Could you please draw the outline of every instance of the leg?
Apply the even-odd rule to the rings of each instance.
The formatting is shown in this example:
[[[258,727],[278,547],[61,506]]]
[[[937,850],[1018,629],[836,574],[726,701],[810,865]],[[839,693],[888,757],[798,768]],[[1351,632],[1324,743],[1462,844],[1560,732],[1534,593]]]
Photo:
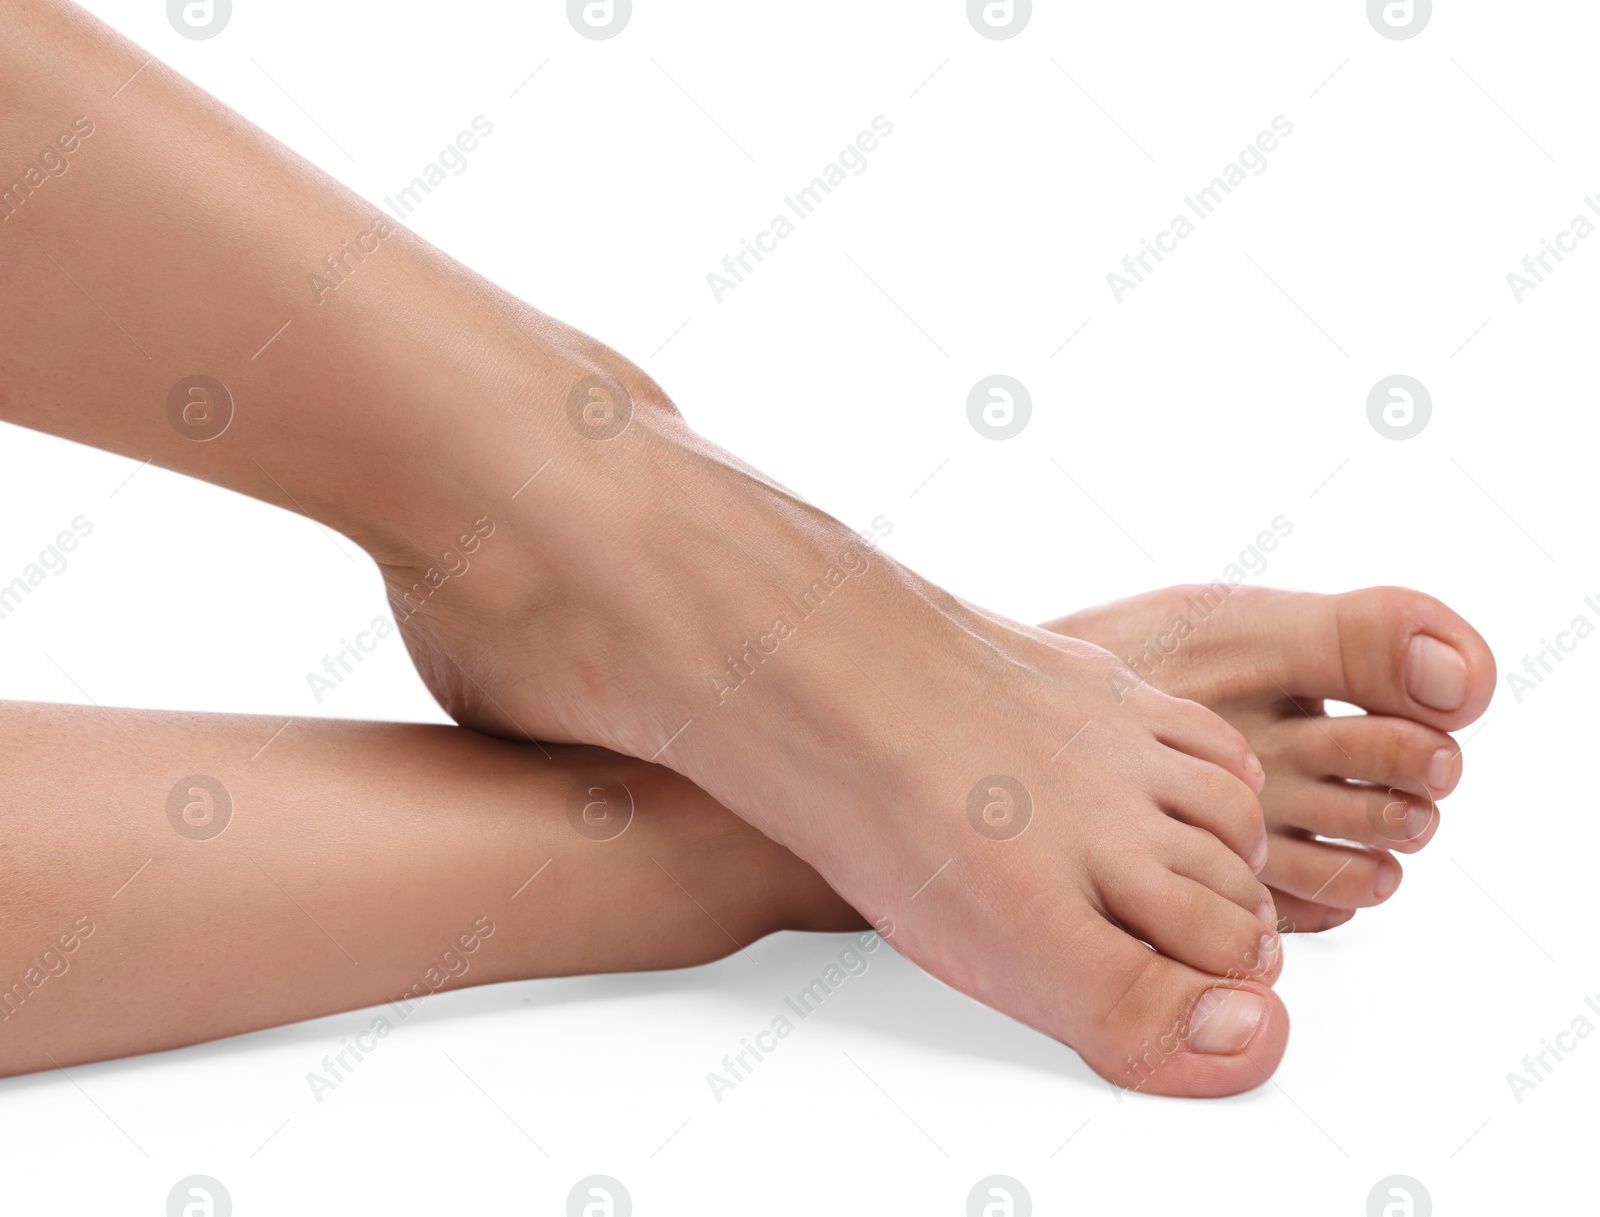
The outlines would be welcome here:
[[[274,739],[282,720],[11,704],[0,706],[0,736],[9,741],[0,776],[0,1076],[168,1048],[369,1005],[396,1022],[437,989],[520,978],[689,966],[717,959],[778,928],[841,930],[866,927],[809,868],[671,772],[587,747],[541,750],[453,728],[296,720]]]
[[[1115,1083],[1172,1094],[1219,1095],[1257,1086],[1282,1057],[1287,1013],[1269,987],[1279,968],[1271,898],[1252,872],[1266,861],[1260,765],[1239,733],[1208,711],[1145,686],[1119,696],[1127,668],[1102,649],[999,618],[948,595],[880,554],[855,533],[692,432],[658,386],[616,353],[520,303],[413,237],[154,63],[112,99],[146,57],[58,0],[0,9],[0,101],[10,113],[0,152],[21,164],[76,116],[94,116],[69,171],[30,194],[0,226],[0,256],[14,293],[37,303],[0,334],[0,416],[169,465],[304,512],[348,533],[380,562],[422,674],[457,721],[501,735],[597,745],[668,765],[807,861],[868,919],[895,922],[894,945],[944,980],[1067,1042]],[[185,382],[195,372],[215,378],[237,399],[229,430],[216,435],[218,389]],[[317,282],[330,253],[343,283],[330,295]]]

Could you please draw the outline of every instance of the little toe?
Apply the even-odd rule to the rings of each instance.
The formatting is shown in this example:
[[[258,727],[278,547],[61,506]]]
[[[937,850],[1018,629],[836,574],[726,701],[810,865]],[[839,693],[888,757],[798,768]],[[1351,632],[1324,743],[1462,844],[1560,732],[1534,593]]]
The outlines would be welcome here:
[[[1346,923],[1355,916],[1355,910],[1337,908],[1304,900],[1281,891],[1273,891],[1272,895],[1278,912],[1278,928],[1281,933],[1318,933]]]

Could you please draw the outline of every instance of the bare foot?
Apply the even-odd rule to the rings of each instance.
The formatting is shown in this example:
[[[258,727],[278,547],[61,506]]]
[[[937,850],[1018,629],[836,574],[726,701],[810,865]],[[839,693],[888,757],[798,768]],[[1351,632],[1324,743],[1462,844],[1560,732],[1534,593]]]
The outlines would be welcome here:
[[[1269,988],[1277,956],[1270,899],[1245,860],[1265,860],[1259,768],[1240,734],[1208,710],[1149,688],[1112,696],[1120,661],[1096,647],[984,615],[867,551],[853,533],[690,432],[649,377],[596,342],[525,305],[399,228],[328,308],[307,301],[299,265],[317,265],[338,233],[376,233],[371,209],[170,74],[153,70],[104,125],[71,190],[6,225],[7,287],[39,306],[13,312],[0,336],[0,416],[180,469],[299,510],[347,534],[381,563],[425,679],[460,721],[509,736],[598,745],[667,764],[815,867],[858,911],[894,922],[893,943],[942,978],[1073,1045],[1105,1076],[1173,1094],[1226,1094],[1258,1084],[1282,1056],[1287,1018]],[[116,88],[148,57],[65,4],[0,5],[4,147],[17,165],[35,154],[14,132],[43,129]],[[201,146],[227,171],[226,223],[200,225],[170,187],[171,168]],[[180,408],[194,381],[212,379],[239,404],[199,422],[229,422],[226,443]],[[97,335],[108,316],[139,316],[145,368]],[[757,382],[739,387],[780,426],[800,424]],[[94,271],[88,287],[42,254],[49,248]],[[170,267],[181,260],[195,273],[174,291]]]
[[[1047,625],[1053,631],[1095,642],[1124,657],[1140,678],[1171,694],[1200,702],[1223,716],[1247,738],[1265,765],[1268,780],[1261,797],[1272,843],[1261,877],[1273,890],[1283,929],[1315,931],[1342,924],[1361,908],[1381,903],[1397,889],[1403,872],[1393,852],[1414,853],[1431,841],[1439,825],[1435,801],[1455,789],[1462,770],[1461,752],[1447,734],[1478,719],[1489,702],[1496,679],[1495,662],[1483,638],[1447,606],[1419,592],[1385,586],[1332,596],[1218,585],[1174,587],[1072,614]],[[1355,703],[1365,715],[1327,717],[1323,699]]]
[[[1115,692],[1126,666],[1103,649],[992,616],[929,585],[832,520],[693,435],[647,381],[608,353],[589,350],[597,365],[573,373],[627,382],[632,424],[590,440],[583,428],[607,429],[602,407],[562,435],[545,430],[550,470],[530,482],[520,436],[481,445],[488,463],[468,485],[518,487],[466,575],[404,615],[408,643],[424,677],[457,721],[507,736],[595,743],[673,768],[810,864],[902,952],[948,983],[1074,1047],[1101,1075],[1124,1087],[1202,1097],[1256,1087],[1280,1061],[1288,1015],[1269,987],[1280,969],[1276,909],[1254,872],[1266,859],[1260,766],[1241,734],[1207,709],[1146,686]],[[399,611],[406,592],[428,582],[424,565],[388,560],[384,572]]]

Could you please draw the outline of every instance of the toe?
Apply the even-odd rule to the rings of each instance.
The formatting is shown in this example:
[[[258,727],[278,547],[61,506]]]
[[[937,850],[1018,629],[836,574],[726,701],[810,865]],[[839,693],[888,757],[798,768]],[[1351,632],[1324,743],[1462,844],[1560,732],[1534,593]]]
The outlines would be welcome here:
[[[1355,910],[1337,908],[1304,900],[1280,891],[1274,891],[1272,895],[1278,912],[1278,928],[1280,933],[1316,933],[1347,923],[1355,914]]]
[[[1264,803],[1272,830],[1293,839],[1296,831],[1377,848],[1415,854],[1434,838],[1441,820],[1436,805],[1419,783],[1400,781],[1376,784],[1357,784],[1338,779],[1316,779],[1292,775],[1281,777]]]
[[[1212,834],[1248,864],[1252,870],[1259,870],[1267,858],[1267,832],[1261,804],[1249,787],[1232,774],[1219,767],[1180,753],[1171,753],[1163,782],[1154,792],[1163,809],[1176,819]]]
[[[1204,885],[1242,909],[1257,914],[1264,898],[1270,900],[1270,896],[1250,866],[1210,832],[1173,822],[1156,851],[1157,858],[1169,870]],[[1271,924],[1270,914],[1262,918]]]
[[[1245,785],[1252,792],[1260,792],[1265,781],[1262,763],[1243,734],[1216,713],[1197,702],[1167,696],[1147,685],[1139,690],[1145,698],[1149,718],[1156,726],[1155,736],[1169,748],[1221,768]]]
[[[1354,715],[1337,717],[1301,716],[1285,720],[1269,729],[1262,748],[1275,770],[1301,774],[1313,778],[1330,777],[1385,784],[1398,777],[1423,785],[1435,798],[1447,796],[1458,784],[1462,770],[1462,753],[1448,734],[1408,719],[1381,715]]]
[[[1260,877],[1270,887],[1309,902],[1347,909],[1369,907],[1387,900],[1399,885],[1403,870],[1396,858],[1386,852],[1274,833],[1266,867]]]
[[[1462,618],[1433,597],[1408,589],[1380,586],[1333,596],[1307,595],[1262,601],[1262,611],[1283,616],[1263,630],[1259,641],[1272,677],[1290,696],[1307,699],[1328,698],[1349,702],[1373,712],[1402,716],[1448,732],[1479,718],[1493,694],[1497,669],[1485,640]]]
[[[1097,1073],[1121,1088],[1165,1095],[1215,1098],[1252,1089],[1268,1079],[1282,1058],[1288,1035],[1288,1012],[1272,990],[1257,982],[1230,982],[1167,959],[1098,917],[1074,941],[1080,957],[1073,974],[1086,980],[1075,992],[1067,1040]]]
[[[1281,955],[1276,928],[1276,913],[1262,890],[1260,914],[1242,907],[1201,883],[1154,865],[1133,869],[1118,867],[1102,885],[1101,896],[1108,912],[1126,929],[1171,959],[1216,976],[1272,984],[1281,970]]]

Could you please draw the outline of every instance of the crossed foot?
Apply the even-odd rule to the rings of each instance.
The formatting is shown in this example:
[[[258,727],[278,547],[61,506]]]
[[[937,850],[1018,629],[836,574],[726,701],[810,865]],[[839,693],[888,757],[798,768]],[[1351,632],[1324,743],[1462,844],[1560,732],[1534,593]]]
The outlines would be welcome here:
[[[1214,589],[1197,586],[1164,589],[1057,619],[1045,628],[1100,644],[1129,660],[1136,674],[1164,690],[1210,707],[1239,729],[1262,760],[1268,780],[1261,796],[1270,846],[1260,877],[1270,887],[1280,930],[1314,932],[1334,927],[1394,894],[1402,875],[1392,851],[1417,852],[1433,838],[1439,824],[1435,801],[1452,792],[1462,776],[1461,751],[1443,729],[1461,729],[1481,715],[1494,685],[1494,659],[1475,631],[1436,599],[1402,588],[1374,588],[1332,597],[1239,587],[1224,598]],[[774,924],[798,928],[849,929],[836,895],[795,857],[767,852],[765,882],[788,894]],[[1352,703],[1367,713],[1333,718],[1323,713],[1325,700]],[[701,791],[678,778],[667,797],[709,802]],[[1154,1067],[1157,1058],[1147,1050],[1135,1073]],[[728,834],[744,843],[746,830]]]
[[[425,679],[457,721],[497,734],[594,744],[669,767],[796,855],[908,957],[945,982],[1067,1043],[1113,1084],[1167,1095],[1218,1096],[1256,1087],[1277,1067],[1287,1040],[1287,1012],[1271,988],[1281,968],[1280,915],[1296,928],[1325,928],[1388,896],[1400,879],[1391,851],[1419,849],[1434,832],[1432,801],[1454,787],[1460,769],[1450,731],[1480,715],[1493,689],[1494,661],[1477,633],[1428,596],[1386,588],[1331,598],[1239,588],[1201,617],[1181,588],[1082,613],[1042,630],[1005,620],[938,590],[793,496],[660,417],[641,427],[638,417],[584,478],[614,477],[603,545],[551,551],[547,526],[589,488],[556,471],[532,484],[466,581],[406,621],[406,639]],[[1150,639],[1169,652],[1140,679],[1122,659]],[[386,565],[392,595],[426,576],[422,566]],[[1323,718],[1324,698],[1357,704],[1366,717]],[[1192,626],[1172,649],[1170,637],[1186,613]]]
[[[120,357],[94,359],[75,326],[101,323],[76,300],[7,320],[0,415],[312,511],[378,560],[421,676],[457,721],[495,735],[596,746],[667,767],[810,866],[832,890],[934,976],[1070,1045],[1112,1082],[1165,1094],[1220,1095],[1255,1087],[1279,1064],[1288,1015],[1271,988],[1281,966],[1277,921],[1324,927],[1392,890],[1400,875],[1392,852],[1417,848],[1432,833],[1431,802],[1458,779],[1449,731],[1483,711],[1495,674],[1485,645],[1457,616],[1427,598],[1388,590],[1331,599],[1239,590],[1196,619],[1180,591],[1078,615],[1052,631],[1005,620],[940,590],[688,427],[657,384],[610,349],[525,305],[401,230],[335,322],[315,322],[292,298],[282,256],[241,260],[239,248],[310,249],[361,216],[354,203],[244,124],[170,81],[148,83],[173,121],[142,124],[188,147],[211,139],[259,206],[193,235],[160,186],[174,147],[142,140],[128,119],[104,141],[86,185],[24,221],[42,246],[73,247],[142,314],[155,351],[133,397],[159,403],[203,351],[247,393],[225,444],[205,444],[165,410],[105,411],[130,384]],[[31,115],[19,130],[72,110],[86,80],[123,78],[136,52],[56,4],[4,5],[7,103]],[[237,363],[267,316],[307,318],[265,361]],[[204,289],[166,290],[166,267],[200,237]],[[753,411],[778,407],[760,378],[734,386]],[[1323,698],[1354,702],[1368,718],[1319,718]],[[56,70],[62,45],[77,42],[80,70]],[[1137,673],[1121,657],[1156,648]],[[68,356],[75,376],[49,375]],[[773,425],[817,426],[802,414]]]

